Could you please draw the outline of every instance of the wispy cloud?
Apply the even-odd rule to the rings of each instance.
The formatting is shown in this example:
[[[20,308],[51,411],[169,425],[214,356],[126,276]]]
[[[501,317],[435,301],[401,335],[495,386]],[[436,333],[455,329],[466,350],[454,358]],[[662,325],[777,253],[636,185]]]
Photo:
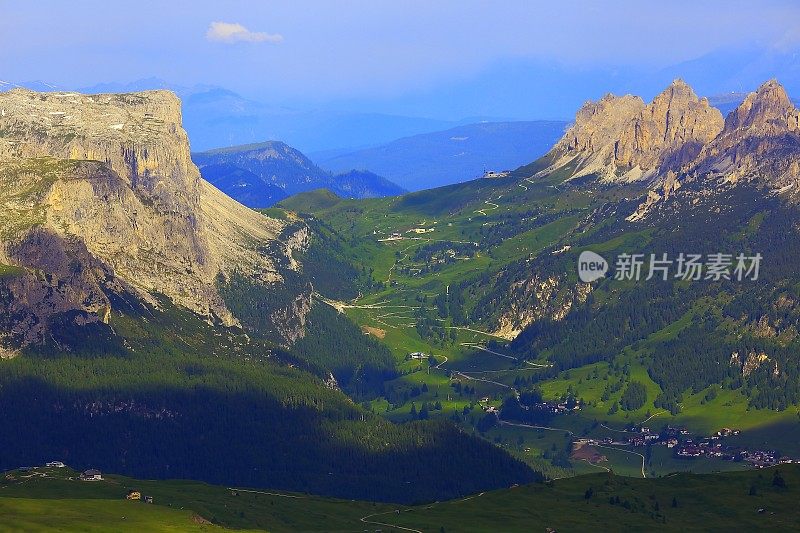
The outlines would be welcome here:
[[[283,41],[283,36],[279,34],[272,34],[264,32],[254,32],[249,30],[239,23],[217,22],[212,22],[209,27],[206,33],[206,37],[208,41],[230,44],[241,42],[258,43],[264,42],[276,44]]]

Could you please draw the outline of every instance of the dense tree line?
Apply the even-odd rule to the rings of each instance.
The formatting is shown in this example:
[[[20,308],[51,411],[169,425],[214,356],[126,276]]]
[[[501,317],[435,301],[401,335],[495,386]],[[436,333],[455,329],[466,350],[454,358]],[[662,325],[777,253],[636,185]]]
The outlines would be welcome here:
[[[394,357],[386,346],[370,336],[363,334],[355,324],[332,308],[322,303],[315,303],[307,318],[305,335],[292,346],[291,353],[302,359],[331,372],[341,387],[355,398],[360,399],[383,395],[383,382],[397,377]]]
[[[526,466],[486,442],[461,432],[449,422],[423,422],[395,425],[359,408],[341,392],[325,387],[319,378],[284,363],[280,352],[250,335],[225,334],[188,313],[173,308],[165,312],[149,309],[146,315],[114,315],[111,325],[129,346],[124,353],[92,357],[74,354],[102,350],[101,339],[86,337],[83,349],[68,354],[47,347],[0,364],[0,470],[57,459],[77,468],[94,468],[145,478],[192,478],[216,483],[312,492],[341,497],[408,502],[449,498],[472,492],[536,480],[535,474]]]
[[[620,406],[625,410],[631,411],[636,410],[644,406],[647,400],[647,392],[645,387],[641,382],[635,381],[631,381],[627,386],[620,399]]]

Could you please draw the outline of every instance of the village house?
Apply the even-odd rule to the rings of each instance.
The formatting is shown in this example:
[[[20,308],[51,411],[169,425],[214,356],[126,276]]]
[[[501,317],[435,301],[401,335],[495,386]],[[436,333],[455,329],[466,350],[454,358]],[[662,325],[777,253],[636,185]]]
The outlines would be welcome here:
[[[85,471],[79,476],[82,481],[99,481],[103,480],[102,473],[98,470],[94,469],[90,469]]]
[[[65,466],[64,462],[58,461],[53,461],[46,463],[46,467],[53,468],[64,468]]]

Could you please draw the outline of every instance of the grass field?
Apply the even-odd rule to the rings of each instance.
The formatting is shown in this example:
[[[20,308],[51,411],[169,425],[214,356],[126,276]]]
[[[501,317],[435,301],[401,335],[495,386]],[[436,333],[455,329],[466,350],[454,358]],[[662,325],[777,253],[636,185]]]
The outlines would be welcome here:
[[[0,482],[0,530],[17,531],[42,531],[60,528],[64,531],[215,531],[227,528],[243,531],[251,530],[277,532],[312,531],[350,531],[363,515],[389,507],[365,502],[350,502],[275,491],[248,492],[243,490],[233,492],[225,488],[192,481],[153,481],[135,480],[121,476],[106,475],[104,481],[84,482],[76,479],[76,473],[68,469],[43,469],[36,474],[19,472],[7,473],[4,481]],[[135,490],[154,498],[154,505],[124,500],[128,490]]]
[[[143,481],[112,475],[103,481],[81,482],[70,469],[37,469],[31,472],[9,471],[0,484],[0,531],[269,531],[277,532],[350,531],[484,532],[488,531],[523,532],[552,529],[563,531],[632,530],[698,531],[761,530],[792,531],[800,519],[800,509],[795,505],[800,487],[800,466],[784,465],[775,469],[702,475],[677,473],[658,479],[638,479],[601,472],[474,495],[463,499],[408,507],[327,499],[269,490],[232,489],[186,481]],[[154,497],[154,505],[123,499],[130,488]]]

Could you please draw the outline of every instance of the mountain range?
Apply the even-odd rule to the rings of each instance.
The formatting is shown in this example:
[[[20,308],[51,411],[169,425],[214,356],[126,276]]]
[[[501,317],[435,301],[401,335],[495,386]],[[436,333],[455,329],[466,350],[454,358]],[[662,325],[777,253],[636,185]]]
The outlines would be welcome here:
[[[636,96],[607,96],[584,105],[561,139],[542,158],[504,174],[378,201],[350,202],[310,193],[287,199],[278,205],[323,229],[342,255],[373,278],[362,285],[359,300],[343,302],[340,309],[359,325],[400,353],[436,353],[436,372],[445,371],[461,388],[476,385],[498,415],[479,421],[469,415],[452,417],[520,454],[533,467],[558,477],[583,472],[581,449],[595,450],[595,467],[625,468],[625,458],[604,455],[610,439],[618,444],[620,435],[682,428],[692,443],[734,427],[737,435],[725,439],[724,454],[739,458],[766,452],[772,457],[800,458],[800,426],[795,415],[800,398],[798,283],[798,158],[800,154],[798,111],[778,81],[768,81],[749,94],[725,117],[678,78],[649,103]],[[419,374],[412,359],[405,368],[412,373],[386,382],[384,396],[393,407],[385,416],[402,421],[411,406],[435,402],[436,378]],[[641,443],[630,436],[624,457],[641,458],[631,475],[652,477],[700,467],[700,462],[681,462],[677,453]],[[536,441],[536,431],[516,433],[521,424],[577,433],[566,450]],[[575,269],[583,251],[603,257],[609,273],[591,282],[581,281]],[[642,262],[628,277],[618,275],[626,258]],[[709,457],[709,469],[735,469],[737,464]],[[689,256],[700,259],[700,269],[688,276],[684,265]],[[406,397],[418,379],[427,383],[428,392]]]
[[[725,118],[703,98],[698,98],[682,80],[676,80],[647,106],[639,98],[608,96],[596,103],[589,103],[580,110],[572,127],[547,156],[552,163],[538,174],[545,175],[558,168],[571,166],[571,179],[595,175],[601,182],[640,181],[652,183],[654,187],[633,218],[639,218],[663,198],[667,198],[686,181],[708,181],[714,179],[730,183],[742,180],[752,180],[790,195],[794,194],[800,172],[797,150],[797,138],[800,127],[800,114],[780,84],[774,80],[764,83]]]
[[[219,149],[193,154],[192,159],[198,166],[205,179],[239,202],[254,208],[268,207],[286,197],[296,193],[325,188],[345,198],[363,198],[399,195],[406,190],[373,173],[366,171],[348,171],[337,174],[332,174],[322,170],[303,154],[281,142],[271,141],[263,143]]]
[[[767,81],[726,116],[678,79],[648,103],[636,96],[609,96],[586,104],[547,154],[518,168],[471,181],[384,198],[350,199],[375,178],[350,174],[349,193],[331,194],[333,176],[284,143],[269,143],[191,154],[176,96],[163,91],[122,94],[37,93],[19,89],[0,94],[0,168],[3,229],[0,235],[0,319],[3,329],[0,369],[0,428],[26,428],[36,440],[0,432],[0,468],[63,457],[79,468],[99,467],[151,478],[186,478],[383,501],[432,501],[605,468],[643,478],[689,469],[732,469],[800,457],[800,334],[798,179],[800,175],[800,113],[777,80]],[[643,275],[656,257],[678,269],[681,253],[730,263],[699,277],[646,275],[634,280],[610,274],[585,283],[575,274],[579,257],[588,250],[607,259],[641,257]],[[680,462],[677,452],[712,437],[725,449],[696,462]],[[281,190],[299,193],[260,213],[224,195],[205,176],[250,202],[274,201]],[[736,279],[734,259],[761,257],[761,270],[753,279]],[[662,434],[675,437],[674,447],[660,446]]]
[[[399,184],[409,190],[417,190],[466,181],[482,176],[486,171],[500,171],[512,169],[536,159],[545,153],[562,134],[567,124],[558,121],[487,122],[464,125],[438,132],[426,133],[399,139],[386,144],[355,151],[331,151],[310,155],[321,167],[334,171],[343,171],[354,168],[371,170]]]

